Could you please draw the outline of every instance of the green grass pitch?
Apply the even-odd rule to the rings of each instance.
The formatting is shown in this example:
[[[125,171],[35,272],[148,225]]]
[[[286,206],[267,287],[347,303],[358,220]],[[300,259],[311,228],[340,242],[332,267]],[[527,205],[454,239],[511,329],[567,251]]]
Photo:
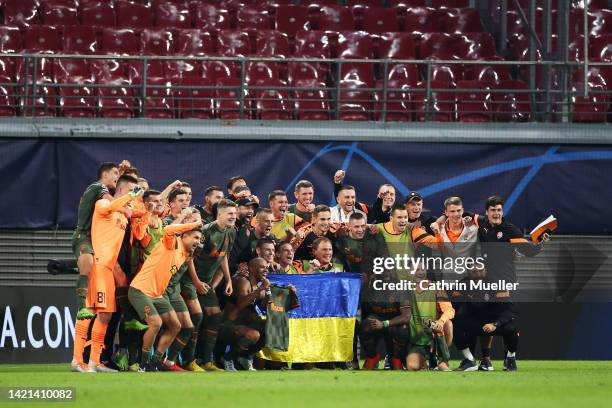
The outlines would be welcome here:
[[[495,361],[495,372],[444,372],[340,371],[272,371],[225,373],[149,373],[85,374],[68,372],[68,364],[36,365],[0,365],[0,387],[76,387],[76,403],[33,403],[21,402],[9,405],[18,407],[31,406],[75,407],[88,406],[99,408],[144,407],[245,407],[317,407],[322,406],[345,407],[462,407],[501,406],[522,407],[612,407],[612,361],[519,361],[519,372],[509,373],[501,371],[501,362]],[[0,403],[0,408],[10,404]]]

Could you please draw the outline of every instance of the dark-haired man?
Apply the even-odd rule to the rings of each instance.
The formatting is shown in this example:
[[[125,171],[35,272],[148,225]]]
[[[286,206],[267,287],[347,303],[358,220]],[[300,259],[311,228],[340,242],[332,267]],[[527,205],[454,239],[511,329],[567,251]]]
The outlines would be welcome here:
[[[222,200],[224,196],[222,188],[218,186],[210,186],[205,190],[204,195],[204,201],[203,206],[196,205],[196,207],[199,211],[204,223],[207,224],[215,221],[216,217],[216,206],[218,202]]]
[[[72,236],[72,249],[77,261],[79,272],[76,289],[78,304],[77,320],[93,318],[93,314],[85,307],[85,300],[87,296],[88,283],[88,278],[94,264],[93,253],[94,253],[91,238],[91,224],[95,203],[102,198],[112,199],[110,191],[115,189],[119,175],[119,170],[116,164],[109,162],[105,162],[100,165],[97,171],[97,177],[98,181],[88,186],[82,196],[79,203],[77,221],[77,225]]]
[[[313,212],[315,208],[314,199],[314,186],[309,180],[301,180],[295,185],[294,194],[297,202],[289,205],[288,212],[295,214],[301,218],[306,222],[311,222]]]
[[[331,209],[325,205],[317,205],[312,213],[312,223],[305,225],[299,229],[294,237],[290,240],[295,252],[295,259],[300,260],[312,259],[313,256],[312,249],[313,242],[320,237],[326,237],[333,242],[336,240],[334,234],[337,229],[337,225],[332,225],[331,218]]]
[[[294,214],[288,212],[288,201],[286,193],[281,190],[274,190],[269,194],[268,199],[269,205],[273,215],[274,220],[272,228],[272,232],[276,238],[282,241],[291,239],[295,234],[297,229],[303,221],[302,218]]]
[[[137,179],[131,176],[123,175],[117,181],[115,192],[112,201],[106,198],[96,201],[91,223],[91,233],[94,256],[94,266],[89,276],[89,288],[87,298],[87,307],[96,312],[97,316],[92,327],[91,338],[91,348],[89,366],[85,366],[83,362],[83,355],[90,319],[77,320],[75,327],[75,342],[73,359],[76,363],[76,370],[84,372],[116,372],[100,362],[100,357],[104,344],[104,338],[112,313],[116,312],[115,285],[117,269],[117,260],[127,227],[128,221],[121,209],[136,197],[141,196],[143,192],[141,188],[137,186]]]
[[[198,297],[204,316],[204,320],[200,332],[197,356],[201,362],[201,367],[207,371],[217,371],[222,370],[214,365],[212,355],[217,338],[219,326],[222,320],[221,310],[215,290],[223,278],[225,282],[225,295],[230,296],[233,290],[230,276],[228,258],[236,237],[236,231],[234,227],[237,211],[237,206],[233,201],[224,199],[217,204],[217,219],[203,228],[203,245],[195,255],[195,266],[198,280],[208,285],[212,289],[203,294],[198,293]]]

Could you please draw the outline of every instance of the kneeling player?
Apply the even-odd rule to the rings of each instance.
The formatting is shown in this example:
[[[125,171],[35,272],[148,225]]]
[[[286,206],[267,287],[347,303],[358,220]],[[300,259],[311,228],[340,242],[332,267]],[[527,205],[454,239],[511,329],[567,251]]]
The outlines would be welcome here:
[[[266,290],[270,284],[266,278],[268,269],[266,260],[258,257],[248,263],[249,274],[248,278],[237,276],[233,279],[234,292],[227,302],[224,311],[224,321],[220,328],[219,343],[225,349],[229,346],[230,351],[224,355],[225,370],[235,371],[233,361],[236,357],[241,366],[250,371],[254,371],[252,359],[253,355],[262,348],[263,344],[264,321],[260,318],[255,309],[256,303],[265,311]]]
[[[143,337],[141,364],[141,369],[145,371],[154,371],[172,369],[167,365],[174,366],[174,361],[170,362],[164,366],[161,362],[163,354],[173,341],[181,329],[181,324],[176,313],[172,308],[169,298],[163,295],[173,275],[177,273],[189,255],[199,243],[203,235],[198,228],[202,225],[201,221],[187,224],[173,224],[165,227],[162,241],[153,251],[143,265],[141,270],[131,283],[128,295],[130,301],[141,318],[146,321],[149,327]],[[155,355],[151,356],[151,348],[163,324],[165,330],[159,339]],[[187,327],[188,333],[181,333],[182,344],[186,342],[191,336],[192,327]],[[175,235],[182,233],[180,239]]]
[[[455,320],[455,345],[462,353],[463,359],[456,371],[478,371],[474,357],[470,351],[474,349],[477,336],[502,336],[507,352],[504,362],[504,369],[508,371],[517,371],[515,354],[517,349],[519,335],[516,314],[509,298],[495,297],[496,293],[491,291],[472,291],[466,294],[466,302],[461,306],[461,311]],[[483,280],[487,272],[483,271],[480,275],[475,275],[473,280]]]
[[[435,353],[438,360],[438,369],[442,371],[449,371],[448,362],[450,358],[446,341],[444,337],[444,327],[447,321],[454,317],[454,311],[445,291],[439,290],[427,289],[428,283],[425,270],[419,267],[415,272],[416,284],[412,314],[410,325],[410,343],[407,361],[407,370],[416,371],[426,368],[430,353]]]
[[[363,295],[362,312],[363,318],[360,329],[360,339],[366,353],[366,358],[363,369],[371,370],[376,368],[382,357],[377,351],[377,347],[380,340],[385,340],[385,344],[392,344],[393,350],[387,350],[387,354],[392,353],[391,363],[394,370],[403,370],[402,361],[405,357],[409,339],[409,329],[408,325],[411,319],[411,294],[407,293],[398,294],[394,293],[388,296],[383,293],[376,293],[373,288],[374,280],[386,278],[373,275]]]

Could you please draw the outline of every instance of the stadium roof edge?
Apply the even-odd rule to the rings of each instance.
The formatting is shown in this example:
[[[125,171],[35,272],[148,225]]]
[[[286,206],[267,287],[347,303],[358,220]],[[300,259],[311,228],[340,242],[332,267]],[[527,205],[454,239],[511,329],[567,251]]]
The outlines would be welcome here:
[[[240,120],[233,121],[207,120],[108,119],[39,118],[9,117],[0,118],[0,137],[35,138],[129,138],[187,140],[251,140],[384,141],[433,142],[535,144],[549,143],[560,144],[612,144],[612,126],[605,124],[544,123],[459,123],[421,122],[395,123],[327,121],[316,122],[308,121],[274,121]]]

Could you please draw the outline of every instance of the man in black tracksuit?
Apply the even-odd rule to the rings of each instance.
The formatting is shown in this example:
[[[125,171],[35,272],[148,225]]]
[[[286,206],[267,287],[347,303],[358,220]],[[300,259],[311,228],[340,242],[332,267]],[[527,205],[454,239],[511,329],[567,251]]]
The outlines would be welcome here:
[[[503,199],[498,196],[491,196],[486,203],[486,217],[479,217],[478,222],[479,228],[478,235],[487,273],[486,282],[496,283],[500,281],[511,284],[516,282],[516,274],[515,257],[519,254],[530,257],[536,256],[541,250],[544,242],[549,240],[549,234],[544,234],[540,243],[536,245],[527,240],[518,228],[506,220],[503,216]],[[502,288],[501,290],[482,291],[481,295],[485,301],[482,307],[467,307],[465,311],[471,317],[460,323],[463,327],[457,328],[457,321],[455,321],[456,338],[455,343],[462,353],[464,358],[458,370],[473,371],[477,368],[469,348],[469,339],[482,334],[489,335],[503,335],[506,340],[507,353],[504,362],[504,369],[510,371],[517,371],[515,351],[518,343],[518,335],[517,316],[511,298],[511,292]],[[485,325],[484,320],[489,320]]]

